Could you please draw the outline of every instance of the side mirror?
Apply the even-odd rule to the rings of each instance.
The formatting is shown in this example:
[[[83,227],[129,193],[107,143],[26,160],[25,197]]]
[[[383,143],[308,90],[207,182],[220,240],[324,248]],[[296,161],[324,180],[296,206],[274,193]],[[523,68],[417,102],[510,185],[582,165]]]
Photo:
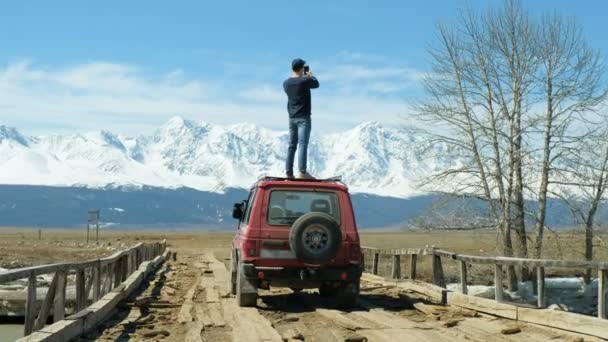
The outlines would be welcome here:
[[[235,219],[241,220],[243,217],[244,211],[243,213],[244,204],[242,203],[235,203],[233,207],[232,217]]]

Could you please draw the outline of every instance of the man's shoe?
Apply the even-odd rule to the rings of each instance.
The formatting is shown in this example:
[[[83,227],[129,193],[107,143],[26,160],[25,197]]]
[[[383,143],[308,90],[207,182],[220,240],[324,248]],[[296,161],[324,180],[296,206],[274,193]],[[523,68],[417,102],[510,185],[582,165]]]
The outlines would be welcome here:
[[[290,180],[296,179],[295,178],[294,176],[293,173],[291,173],[287,172],[286,174],[286,178]]]
[[[300,172],[298,175],[297,179],[311,180],[315,180],[316,178],[311,175],[307,172]]]

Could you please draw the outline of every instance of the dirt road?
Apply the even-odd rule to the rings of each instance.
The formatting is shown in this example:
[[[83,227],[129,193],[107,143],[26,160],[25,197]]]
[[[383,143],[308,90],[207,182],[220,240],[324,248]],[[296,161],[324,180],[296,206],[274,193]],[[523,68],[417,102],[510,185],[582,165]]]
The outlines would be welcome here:
[[[295,293],[288,289],[273,289],[261,292],[257,308],[239,308],[234,297],[229,294],[229,273],[226,267],[228,251],[224,248],[195,248],[194,241],[190,247],[178,250],[178,260],[167,262],[136,296],[122,305],[114,316],[100,329],[83,337],[82,341],[100,340],[125,341],[296,341],[538,341],[582,341],[578,337],[558,331],[514,322],[459,309],[431,304],[413,293],[405,293],[394,287],[384,287],[371,280],[363,280],[360,306],[351,311],[341,311],[333,309],[331,301],[321,298],[314,290]],[[585,341],[594,341],[586,336]]]

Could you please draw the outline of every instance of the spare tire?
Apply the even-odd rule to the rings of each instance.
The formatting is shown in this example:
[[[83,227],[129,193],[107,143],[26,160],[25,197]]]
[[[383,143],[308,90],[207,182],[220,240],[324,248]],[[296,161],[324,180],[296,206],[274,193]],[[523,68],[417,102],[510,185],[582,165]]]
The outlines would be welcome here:
[[[341,245],[342,235],[341,231],[337,222],[333,217],[327,214],[318,212],[312,212],[300,216],[293,224],[290,231],[289,242],[292,250],[297,258],[306,263],[319,265],[329,262],[336,257]]]

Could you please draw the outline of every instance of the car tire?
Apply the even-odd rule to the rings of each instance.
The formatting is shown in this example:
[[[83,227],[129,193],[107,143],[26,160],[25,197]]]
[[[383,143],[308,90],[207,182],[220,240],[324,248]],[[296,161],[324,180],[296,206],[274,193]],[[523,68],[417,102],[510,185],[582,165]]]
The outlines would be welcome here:
[[[231,295],[236,295],[237,291],[237,259],[236,254],[233,249],[231,253],[230,271],[231,277],[231,289],[230,291]]]
[[[338,288],[337,301],[337,306],[342,309],[349,309],[357,306],[360,290],[360,282],[358,279],[357,281],[345,282]]]
[[[242,264],[239,259],[237,262],[236,287],[236,292],[237,302],[238,306],[243,307],[255,307],[257,303],[257,286],[254,285],[252,281],[245,276],[244,271]]]
[[[340,248],[342,240],[342,233],[336,220],[331,216],[324,213],[312,212],[300,216],[293,224],[290,231],[289,242],[292,250],[297,258],[305,263],[317,265],[328,263],[335,258]]]

